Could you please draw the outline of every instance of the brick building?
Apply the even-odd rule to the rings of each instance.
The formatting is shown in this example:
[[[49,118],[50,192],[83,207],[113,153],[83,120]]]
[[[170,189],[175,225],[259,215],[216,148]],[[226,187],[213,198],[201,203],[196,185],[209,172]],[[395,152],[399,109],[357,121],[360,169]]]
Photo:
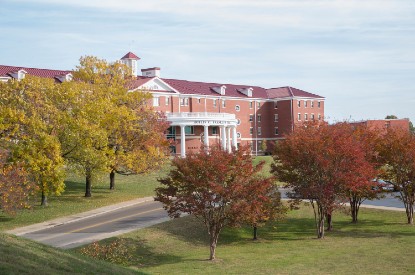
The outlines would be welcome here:
[[[366,120],[362,121],[352,122],[352,124],[357,125],[362,125],[372,129],[376,129],[380,131],[385,131],[389,128],[400,128],[408,131],[410,130],[409,126],[409,122],[410,122],[408,118],[404,118],[402,119],[388,119],[370,120]]]
[[[171,125],[167,137],[175,141],[172,151],[183,156],[189,151],[198,150],[204,144],[220,143],[226,150],[241,145],[250,144],[253,154],[262,154],[265,141],[269,151],[273,143],[294,129],[296,123],[309,120],[322,120],[324,116],[324,97],[292,87],[266,88],[255,86],[218,83],[209,83],[184,80],[161,78],[161,69],[157,67],[141,69],[142,75],[138,75],[138,62],[140,58],[130,52],[121,58],[121,62],[130,67],[134,78],[129,84],[129,90],[134,91],[149,91],[153,96],[151,104],[156,111],[164,112]],[[6,81],[11,78],[22,79],[26,73],[37,76],[54,78],[60,82],[72,80],[71,71],[64,71],[4,66],[0,66],[0,80]]]

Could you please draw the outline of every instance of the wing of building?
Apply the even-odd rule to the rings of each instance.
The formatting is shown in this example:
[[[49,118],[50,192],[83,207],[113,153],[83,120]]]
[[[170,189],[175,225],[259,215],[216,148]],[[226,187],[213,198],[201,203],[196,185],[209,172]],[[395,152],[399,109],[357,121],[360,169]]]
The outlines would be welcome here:
[[[289,86],[276,88],[266,88],[249,85],[239,85],[223,83],[212,83],[162,78],[161,69],[157,67],[141,69],[142,75],[137,75],[139,57],[129,51],[120,61],[130,67],[134,78],[129,84],[129,90],[134,91],[148,91],[153,95],[152,104],[155,110],[164,112],[171,125],[168,132],[167,137],[175,141],[172,152],[185,156],[187,151],[199,150],[203,143],[208,146],[214,143],[220,143],[223,148],[228,149],[242,145],[250,144],[253,154],[262,154],[272,150],[272,144],[286,134],[294,130],[296,124],[303,121],[314,120],[322,120],[324,116],[324,97]],[[64,71],[5,66],[0,66],[0,80],[17,79],[24,78],[25,74],[54,78],[59,82],[67,81],[72,79],[71,71]]]

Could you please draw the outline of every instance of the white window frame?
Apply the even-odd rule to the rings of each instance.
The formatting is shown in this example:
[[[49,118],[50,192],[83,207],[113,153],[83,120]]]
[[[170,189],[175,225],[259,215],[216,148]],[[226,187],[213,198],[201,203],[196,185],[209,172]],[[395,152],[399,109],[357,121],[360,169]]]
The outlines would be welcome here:
[[[153,97],[153,106],[156,107],[160,106],[160,98],[158,96],[154,96],[156,97]]]
[[[240,105],[236,105],[235,108],[235,109],[238,113],[240,110]]]
[[[301,121],[301,113],[298,113],[297,120],[300,121]]]
[[[279,113],[275,114],[274,115],[274,122],[278,122],[279,117],[278,114]]]
[[[261,127],[258,127],[257,130],[257,135],[262,135],[262,131]]]

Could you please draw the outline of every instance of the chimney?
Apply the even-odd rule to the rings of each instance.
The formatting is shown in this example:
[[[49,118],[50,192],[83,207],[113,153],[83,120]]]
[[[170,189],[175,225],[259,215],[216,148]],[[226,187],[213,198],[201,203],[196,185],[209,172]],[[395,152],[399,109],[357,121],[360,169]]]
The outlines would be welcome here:
[[[160,68],[158,67],[152,67],[154,68],[141,69],[142,75],[142,76],[149,77],[160,77]]]

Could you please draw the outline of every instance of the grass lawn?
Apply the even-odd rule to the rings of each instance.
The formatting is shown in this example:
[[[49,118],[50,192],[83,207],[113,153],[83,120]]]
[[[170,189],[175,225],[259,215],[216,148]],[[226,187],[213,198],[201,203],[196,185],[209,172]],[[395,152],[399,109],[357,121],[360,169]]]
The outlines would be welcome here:
[[[109,190],[109,175],[103,175],[93,183],[92,190],[92,198],[84,198],[85,190],[85,179],[75,175],[69,175],[65,182],[66,186],[65,192],[60,196],[52,196],[48,198],[49,205],[46,207],[39,206],[40,202],[40,195],[34,208],[30,210],[21,211],[14,216],[8,216],[0,212],[0,231],[31,224],[86,211],[99,207],[117,203],[142,197],[153,196],[155,187],[158,186],[157,178],[165,176],[171,167],[167,164],[162,170],[145,175],[130,175],[128,176],[116,175],[116,191]]]
[[[105,262],[83,257],[71,252],[60,250],[30,241],[19,238],[9,235],[0,233],[0,274],[118,274],[138,274],[130,269]]]
[[[414,274],[415,227],[406,225],[404,212],[383,211],[363,209],[360,215],[361,222],[356,225],[350,224],[350,217],[338,212],[334,217],[334,231],[328,232],[324,240],[315,239],[314,221],[311,207],[303,207],[302,209],[290,212],[285,221],[268,225],[259,229],[259,241],[251,241],[252,228],[227,229],[221,234],[217,250],[217,260],[213,262],[208,261],[209,251],[206,229],[196,220],[190,216],[167,222],[127,234],[120,237],[135,248],[130,251],[132,259],[128,264],[147,274]]]

